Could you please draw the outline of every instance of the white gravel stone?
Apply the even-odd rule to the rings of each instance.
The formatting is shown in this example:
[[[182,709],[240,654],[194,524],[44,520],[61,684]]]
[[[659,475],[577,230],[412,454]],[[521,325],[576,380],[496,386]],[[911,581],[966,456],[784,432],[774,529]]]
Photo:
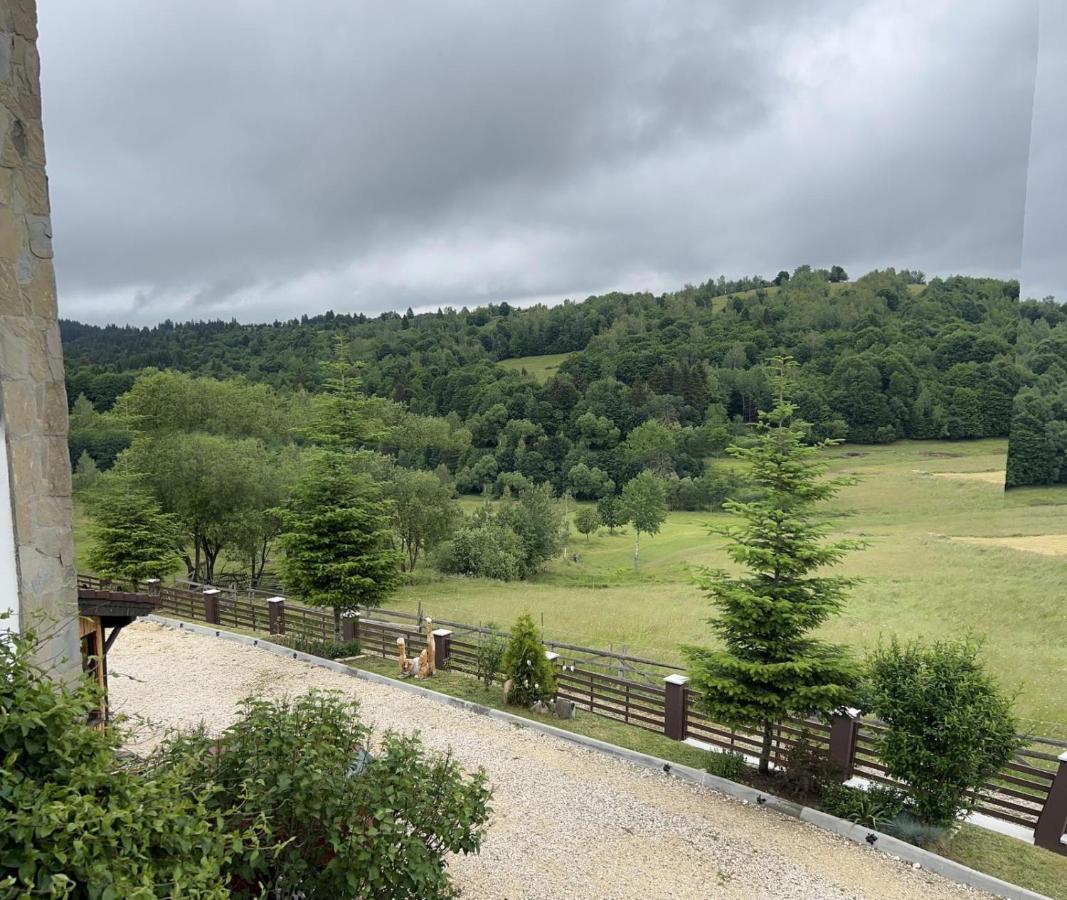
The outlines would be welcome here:
[[[238,700],[252,693],[295,694],[314,688],[337,690],[360,700],[364,720],[378,730],[420,731],[428,747],[451,751],[466,768],[485,767],[493,788],[493,819],[480,855],[452,858],[450,868],[465,897],[507,900],[586,897],[595,900],[650,900],[654,898],[737,898],[743,900],[806,898],[887,898],[893,900],[979,897],[984,895],[795,820],[538,733],[436,703],[384,685],[370,683],[248,647],[141,622],[124,630],[109,655],[112,712],[129,716],[135,731],[130,746],[148,748],[169,728],[193,726],[202,720],[215,733],[233,720]]]

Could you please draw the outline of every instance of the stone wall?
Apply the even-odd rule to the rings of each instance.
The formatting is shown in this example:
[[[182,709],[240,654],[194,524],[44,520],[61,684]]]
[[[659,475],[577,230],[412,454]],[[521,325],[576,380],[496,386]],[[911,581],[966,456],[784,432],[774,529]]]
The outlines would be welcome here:
[[[77,630],[77,595],[71,523],[71,478],[67,442],[67,412],[61,344],[58,326],[41,109],[35,0],[0,0],[0,415],[7,452],[7,471],[0,476],[9,479],[18,590],[18,612],[21,629],[31,626],[42,636],[41,661],[64,675],[80,669]],[[0,553],[10,554],[10,548],[0,546]]]

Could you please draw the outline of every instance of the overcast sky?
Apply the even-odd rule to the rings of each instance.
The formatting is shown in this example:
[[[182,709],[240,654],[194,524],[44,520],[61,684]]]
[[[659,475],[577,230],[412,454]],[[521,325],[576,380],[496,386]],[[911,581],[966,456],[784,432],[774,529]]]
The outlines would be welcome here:
[[[611,289],[660,291],[723,274],[773,273],[803,263],[843,265],[853,274],[888,265],[1019,278],[1037,39],[1037,1],[965,0],[722,2],[331,2],[283,3],[260,0],[48,0],[39,5],[42,80],[61,315],[91,321],[137,322],[216,317],[261,321],[323,311],[364,311],[576,298]],[[1028,266],[1051,252],[1028,242]]]

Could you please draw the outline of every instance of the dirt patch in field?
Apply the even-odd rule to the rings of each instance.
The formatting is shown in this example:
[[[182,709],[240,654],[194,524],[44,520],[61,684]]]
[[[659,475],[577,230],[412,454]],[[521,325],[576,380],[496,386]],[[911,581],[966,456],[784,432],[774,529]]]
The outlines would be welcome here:
[[[1049,556],[1067,556],[1067,534],[1047,534],[1045,535],[1001,537],[953,537],[953,541],[984,546],[1000,547]]]
[[[958,452],[944,451],[926,451],[921,454],[928,458],[961,458],[964,454]]]
[[[968,481],[975,481],[999,485],[1003,487],[1005,480],[1005,470],[990,470],[992,471],[968,472],[945,472],[931,473],[934,477],[948,479]]]

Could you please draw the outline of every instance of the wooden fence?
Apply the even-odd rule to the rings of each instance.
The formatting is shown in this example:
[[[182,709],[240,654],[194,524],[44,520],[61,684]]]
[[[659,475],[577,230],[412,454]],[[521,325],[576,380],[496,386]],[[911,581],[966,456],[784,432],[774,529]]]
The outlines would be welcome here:
[[[689,740],[752,757],[760,755],[761,735],[710,721],[700,713],[699,697],[689,687],[681,667],[641,657],[548,640],[544,642],[557,668],[558,696],[589,712],[681,740]],[[1067,740],[1024,736],[1024,749],[978,792],[976,809],[985,815],[1033,830],[1035,843],[1067,856]],[[155,580],[133,587],[158,597],[161,612],[226,628],[267,633],[282,641],[333,639],[333,613],[246,591],[168,587]],[[880,722],[841,714],[828,721],[789,719],[776,726],[771,759],[778,764],[802,741],[826,752],[850,774],[873,782],[894,785],[877,753],[878,738],[887,728]],[[409,654],[418,653],[427,645],[420,615],[377,609],[368,614],[343,618],[343,638],[360,642],[361,650],[386,657],[395,656],[398,637],[404,636]],[[435,649],[439,667],[474,674],[478,666],[479,642],[492,638],[507,639],[507,632],[435,618]],[[108,590],[112,583],[90,576],[79,576],[80,586]]]

